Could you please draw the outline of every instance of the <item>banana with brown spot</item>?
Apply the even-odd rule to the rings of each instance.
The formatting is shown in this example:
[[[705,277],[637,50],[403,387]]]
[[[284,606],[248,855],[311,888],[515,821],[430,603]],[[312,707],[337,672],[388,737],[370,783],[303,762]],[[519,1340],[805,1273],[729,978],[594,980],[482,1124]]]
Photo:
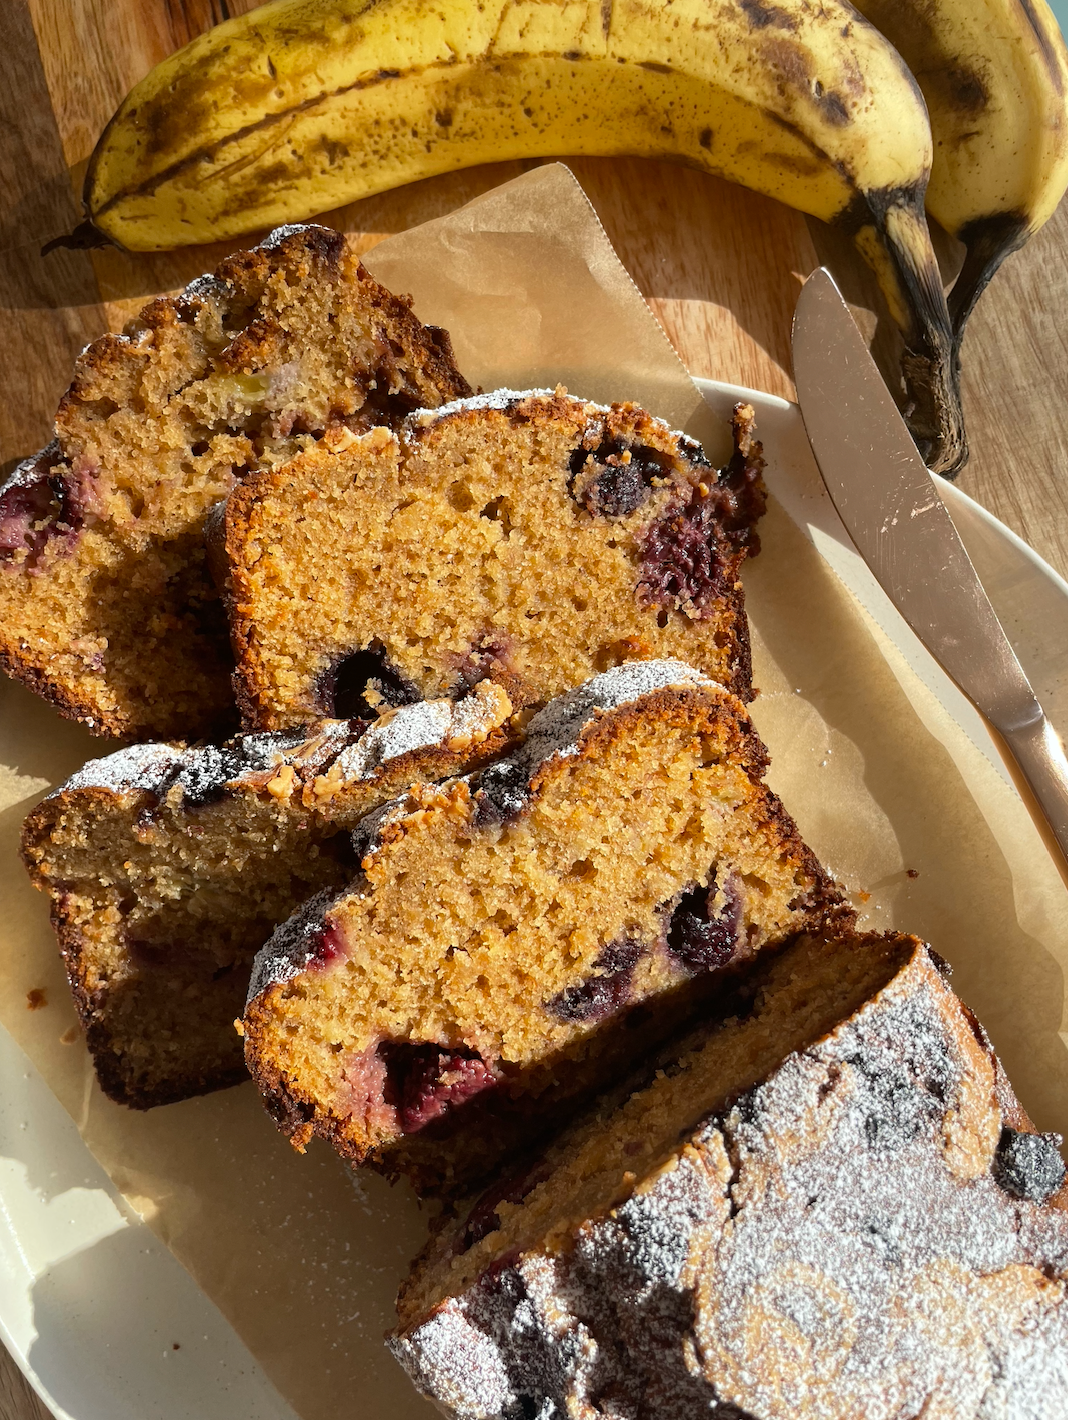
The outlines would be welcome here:
[[[923,218],[923,196],[931,161],[931,137],[923,100],[897,52],[850,5],[834,0],[419,0],[276,0],[217,27],[162,63],[132,91],[101,137],[86,174],[85,205],[91,226],[128,250],[158,249],[232,237],[308,216],[417,179],[483,162],[563,154],[632,155],[673,159],[735,181],[849,230],[874,267],[908,346],[904,366],[912,431],[932,466],[949,473],[966,457],[946,304]]]
[[[966,259],[949,299],[957,342],[977,299],[1004,259],[1024,243],[1049,219],[1068,186],[1068,49],[1046,0],[855,0],[856,6],[894,44],[913,71],[926,100],[934,138],[934,160],[926,198],[927,209],[942,226],[966,245]]]

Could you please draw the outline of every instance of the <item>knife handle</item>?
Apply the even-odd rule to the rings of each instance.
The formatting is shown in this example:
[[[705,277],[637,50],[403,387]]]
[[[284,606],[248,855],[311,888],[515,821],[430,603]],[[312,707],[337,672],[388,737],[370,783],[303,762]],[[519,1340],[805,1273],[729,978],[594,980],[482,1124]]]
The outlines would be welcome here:
[[[1068,887],[1068,759],[1057,734],[1043,714],[1028,724],[999,732],[988,720],[987,726],[1012,778],[1064,881]]]

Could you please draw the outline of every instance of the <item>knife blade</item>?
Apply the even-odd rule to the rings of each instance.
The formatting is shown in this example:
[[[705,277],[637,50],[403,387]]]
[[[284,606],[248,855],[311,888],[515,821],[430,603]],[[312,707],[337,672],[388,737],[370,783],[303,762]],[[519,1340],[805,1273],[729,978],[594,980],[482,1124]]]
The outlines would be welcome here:
[[[911,628],[984,719],[1068,886],[1068,760],[993,610],[939,492],[830,273],[821,267],[805,281],[796,307],[792,334],[795,386],[805,428],[827,490],[857,550]]]

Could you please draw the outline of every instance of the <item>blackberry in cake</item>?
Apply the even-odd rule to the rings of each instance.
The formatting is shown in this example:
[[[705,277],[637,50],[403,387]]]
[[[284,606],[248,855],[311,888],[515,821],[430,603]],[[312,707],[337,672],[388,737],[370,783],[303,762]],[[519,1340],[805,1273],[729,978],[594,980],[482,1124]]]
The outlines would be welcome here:
[[[345,1158],[409,1176],[420,1192],[448,1192],[496,1166],[503,1154],[559,1118],[573,1103],[707,1002],[741,963],[832,915],[851,916],[781,805],[761,780],[767,757],[738,699],[681,662],[634,662],[601,675],[535,714],[520,752],[471,776],[423,787],[368,817],[354,835],[363,873],[341,895],[326,891],[275,933],[256,960],[244,1022],[247,1064],[278,1124],[299,1149],[315,1134],[327,1138]]]
[[[672,1052],[630,1097],[603,1100],[526,1167],[459,1214],[434,1237],[402,1289],[391,1348],[419,1389],[455,1420],[612,1416],[640,1420],[747,1417],[751,1420],[883,1420],[936,1415],[954,1420],[1031,1420],[1068,1414],[1068,1197],[1056,1136],[1038,1134],[1018,1105],[984,1033],[949,989],[926,948],[913,938],[802,938],[756,972],[745,1006]]]
[[[247,1079],[234,1022],[243,1009],[254,954],[278,925],[315,892],[342,887],[356,871],[348,833],[361,817],[414,781],[433,780],[486,761],[510,742],[508,697],[490,683],[458,702],[427,702],[392,712],[371,726],[359,720],[324,722],[312,729],[247,736],[223,746],[138,745],[91,763],[34,809],[23,827],[23,855],[35,884],[50,895],[52,918],[101,1086],[113,1100],[142,1109]]]
[[[631,404],[598,406],[558,391],[501,391],[411,415],[399,429],[354,436],[343,430],[283,467],[254,474],[233,491],[216,534],[237,665],[235,687],[245,729],[276,729],[318,714],[359,713],[358,707],[455,694],[486,676],[504,685],[516,705],[536,705],[626,660],[678,657],[688,661],[744,699],[752,698],[749,646],[739,569],[745,556],[758,550],[754,526],[764,508],[763,463],[750,406],[738,405],[733,418],[734,454],[724,470],[713,470],[699,445]]]
[[[56,415],[54,443],[21,465],[0,488],[0,667],[97,733],[140,739],[203,736],[236,719],[229,682],[232,667],[225,619],[206,564],[203,534],[207,511],[250,471],[283,463],[337,425],[363,432],[373,425],[398,423],[415,407],[432,406],[471,392],[455,367],[447,333],[420,324],[408,306],[372,280],[335,231],[319,226],[281,227],[257,248],[236,253],[175,297],[155,299],[119,334],[107,334],[84,350]]]

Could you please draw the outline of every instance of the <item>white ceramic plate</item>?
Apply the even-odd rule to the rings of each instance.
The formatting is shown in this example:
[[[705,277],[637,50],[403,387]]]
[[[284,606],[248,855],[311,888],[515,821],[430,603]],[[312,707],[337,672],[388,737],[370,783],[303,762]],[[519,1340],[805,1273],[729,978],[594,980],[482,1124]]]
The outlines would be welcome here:
[[[64,1420],[297,1420],[231,1327],[149,1229],[132,1214],[88,1152],[72,1122],[20,1049],[0,1029],[0,1335],[42,1398]],[[700,380],[706,399],[724,415],[739,397],[754,403],[769,462],[770,489],[913,668],[977,745],[994,758],[980,720],[909,631],[853,549],[818,476],[796,408],[782,399]],[[1068,730],[1068,585],[1016,536],[955,487],[943,486],[947,503],[1002,622],[1054,723]]]

